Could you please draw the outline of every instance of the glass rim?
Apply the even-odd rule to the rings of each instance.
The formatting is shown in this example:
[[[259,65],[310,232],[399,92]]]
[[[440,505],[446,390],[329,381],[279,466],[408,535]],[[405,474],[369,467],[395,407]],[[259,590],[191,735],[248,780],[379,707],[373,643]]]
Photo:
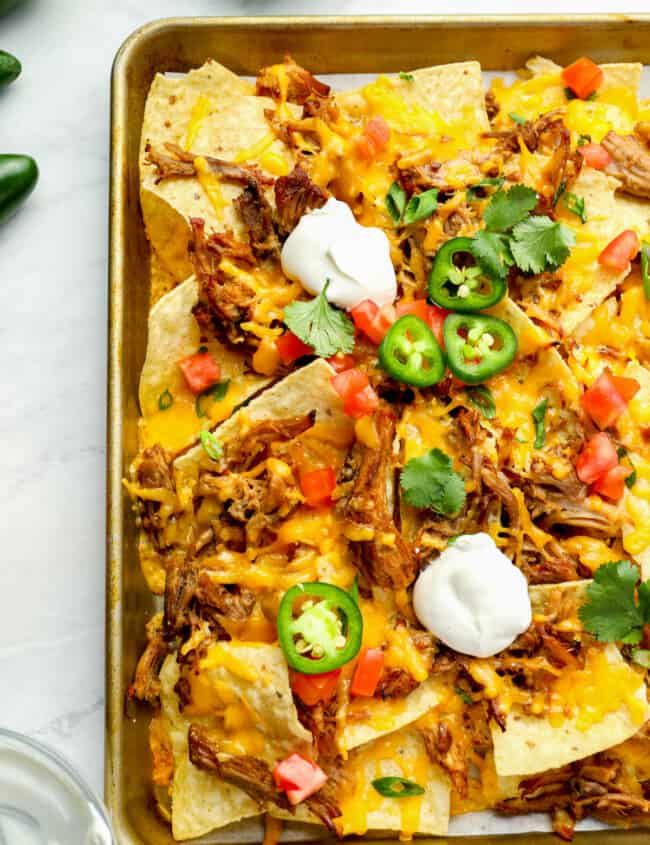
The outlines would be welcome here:
[[[81,773],[61,754],[57,750],[46,744],[27,735],[11,730],[0,725],[0,741],[5,738],[18,744],[25,746],[42,755],[51,762],[70,779],[90,805],[97,811],[105,823],[110,836],[111,842],[115,845],[115,840],[111,821],[107,809],[102,800],[89,785]]]

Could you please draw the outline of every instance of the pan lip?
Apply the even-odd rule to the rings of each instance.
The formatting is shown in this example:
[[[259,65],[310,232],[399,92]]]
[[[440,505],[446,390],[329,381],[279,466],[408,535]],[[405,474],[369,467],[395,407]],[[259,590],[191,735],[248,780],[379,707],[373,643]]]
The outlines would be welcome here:
[[[177,31],[186,38],[198,30],[211,29],[217,34],[235,30],[302,31],[314,27],[334,30],[358,26],[375,29],[402,30],[445,26],[451,29],[499,27],[506,29],[533,27],[540,29],[561,25],[569,30],[595,28],[606,32],[610,27],[650,26],[650,12],[636,12],[628,14],[607,13],[450,15],[411,14],[405,15],[375,15],[225,16],[171,16],[154,19],[139,26],[127,36],[117,50],[112,63],[111,82],[108,311],[109,323],[107,365],[108,394],[107,409],[106,496],[106,584],[105,625],[106,629],[105,736],[104,799],[110,813],[116,840],[125,845],[139,845],[142,841],[133,831],[122,800],[123,776],[122,744],[124,712],[121,671],[123,644],[123,525],[127,509],[124,504],[122,482],[125,466],[122,452],[124,395],[121,376],[123,359],[122,338],[124,319],[123,259],[124,235],[127,213],[124,169],[127,165],[126,130],[129,118],[126,95],[129,88],[129,68],[141,46],[168,31]],[[551,834],[547,834],[544,841],[551,842]]]

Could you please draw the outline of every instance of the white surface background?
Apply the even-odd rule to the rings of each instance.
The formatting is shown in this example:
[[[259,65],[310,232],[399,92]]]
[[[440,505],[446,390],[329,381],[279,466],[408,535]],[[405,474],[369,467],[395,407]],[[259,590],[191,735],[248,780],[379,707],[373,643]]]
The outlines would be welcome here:
[[[31,734],[57,747],[77,765],[97,791],[101,791],[103,750],[104,485],[108,134],[110,69],[114,54],[127,35],[146,20],[177,14],[424,13],[640,12],[648,9],[648,0],[592,2],[545,0],[543,8],[529,0],[503,0],[489,4],[476,0],[456,0],[451,8],[428,2],[301,2],[201,0],[30,0],[0,21],[0,47],[18,55],[25,69],[19,81],[0,93],[0,152],[27,152],[37,158],[42,172],[38,189],[17,217],[0,229],[0,624],[0,725]]]

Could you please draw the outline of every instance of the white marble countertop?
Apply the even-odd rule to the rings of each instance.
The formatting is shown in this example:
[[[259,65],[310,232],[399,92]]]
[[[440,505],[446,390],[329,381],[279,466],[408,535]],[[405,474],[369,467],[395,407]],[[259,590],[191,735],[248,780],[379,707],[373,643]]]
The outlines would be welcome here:
[[[110,62],[125,37],[145,20],[177,14],[224,14],[372,13],[453,11],[429,2],[336,2],[279,2],[275,0],[158,0],[154,3],[137,3],[132,0],[28,0],[0,22],[0,46],[23,60],[23,77],[0,95],[0,152],[30,152],[42,170],[38,188],[22,211],[0,230],[0,543],[0,725],[38,737],[64,752],[80,769],[97,791],[101,791],[103,758],[105,348],[107,317],[107,195]],[[540,12],[539,5],[528,0],[493,0],[489,7],[479,0],[454,0],[453,13]],[[572,2],[574,12],[623,11],[614,1]],[[546,0],[543,12],[567,12],[567,0]],[[647,11],[647,0],[625,0],[625,12]]]

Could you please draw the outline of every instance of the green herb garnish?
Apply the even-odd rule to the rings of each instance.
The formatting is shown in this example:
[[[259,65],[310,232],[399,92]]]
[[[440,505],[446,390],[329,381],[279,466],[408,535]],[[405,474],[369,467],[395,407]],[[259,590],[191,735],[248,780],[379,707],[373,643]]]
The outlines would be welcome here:
[[[389,214],[394,223],[398,224],[401,220],[405,210],[407,200],[406,193],[401,185],[396,180],[390,187],[385,199],[385,204]]]
[[[469,401],[486,419],[493,419],[496,415],[496,408],[491,390],[486,385],[477,385],[479,386],[465,388],[465,392]]]
[[[532,416],[535,428],[535,433],[534,448],[539,449],[543,448],[545,444],[546,431],[545,424],[545,417],[548,406],[548,399],[544,399],[536,406],[532,412]]]
[[[204,391],[197,396],[195,402],[195,412],[198,418],[202,418],[208,416],[208,411],[206,407],[206,401],[210,405],[215,402],[222,401],[226,396],[229,386],[230,380],[217,383]]]
[[[328,279],[321,293],[311,301],[295,301],[286,306],[284,312],[284,321],[287,327],[301,340],[312,348],[317,356],[328,358],[339,352],[348,353],[354,349],[354,325],[345,312],[333,307],[327,300],[326,293],[330,283]]]
[[[571,192],[565,192],[563,199],[563,204],[568,211],[578,217],[584,225],[587,221],[587,216],[584,198],[581,197]]]
[[[405,465],[400,476],[400,485],[407,503],[418,508],[429,508],[437,513],[448,516],[453,516],[459,513],[464,505],[466,496],[464,480],[460,474],[453,469],[451,458],[439,449],[434,448],[424,455],[410,460]]]
[[[579,608],[579,615],[585,630],[594,635],[599,641],[609,642],[619,641],[627,644],[638,644],[642,638],[644,625],[650,623],[650,580],[639,584],[639,570],[627,560],[603,564],[595,571],[593,582],[586,588],[587,601]]]
[[[158,407],[160,411],[165,411],[172,407],[174,400],[172,395],[168,388],[158,397]]]
[[[383,777],[373,780],[371,783],[375,790],[384,797],[397,798],[403,798],[422,795],[425,791],[423,787],[416,783],[401,777]]]
[[[418,194],[414,194],[408,201],[404,210],[402,221],[406,226],[429,217],[434,213],[437,208],[438,189],[431,189]]]
[[[206,430],[202,430],[200,434],[200,441],[205,451],[212,460],[217,461],[223,456],[223,446],[214,434]]]

